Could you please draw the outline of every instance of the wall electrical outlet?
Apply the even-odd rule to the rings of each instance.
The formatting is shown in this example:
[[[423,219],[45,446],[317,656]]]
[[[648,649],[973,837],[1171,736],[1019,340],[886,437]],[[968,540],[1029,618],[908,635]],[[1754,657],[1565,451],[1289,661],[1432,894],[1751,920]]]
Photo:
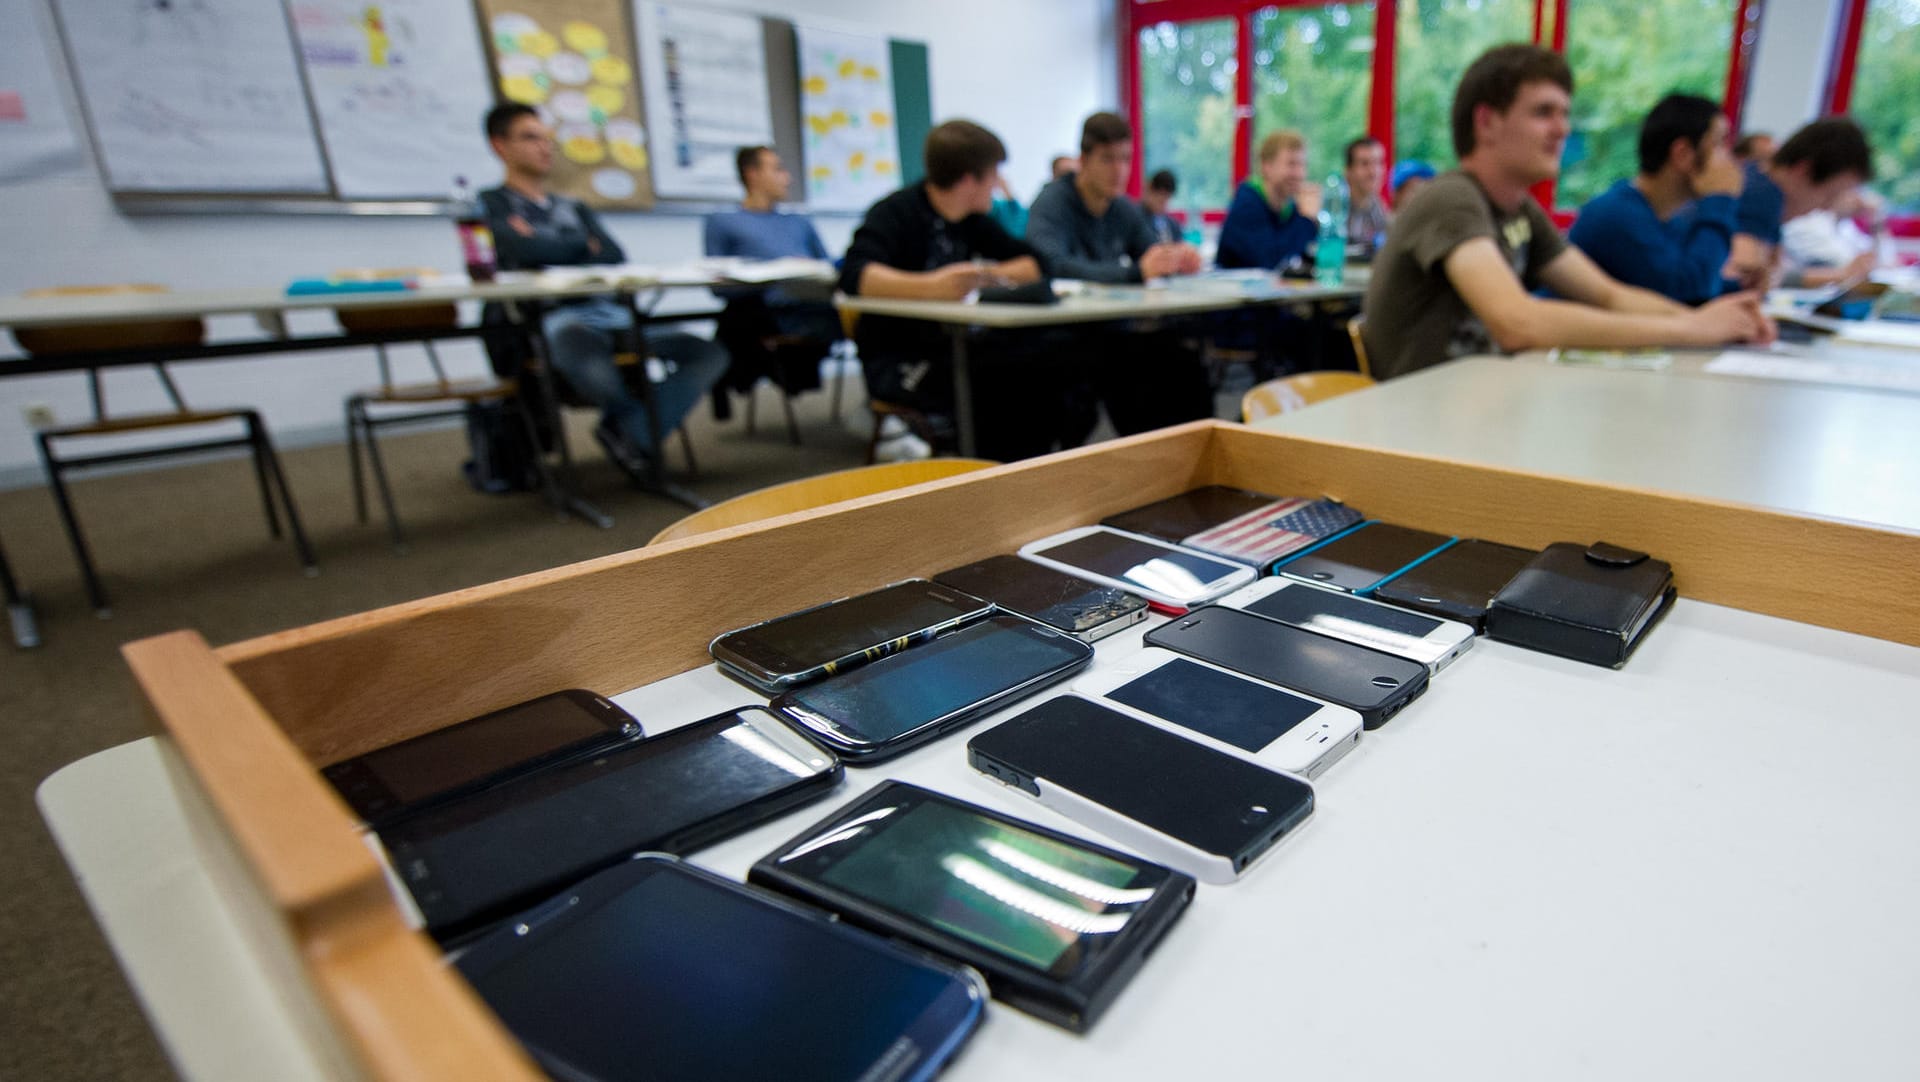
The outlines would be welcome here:
[[[51,406],[43,403],[37,403],[24,406],[22,412],[26,423],[30,428],[37,429],[52,427],[56,422],[55,414]]]

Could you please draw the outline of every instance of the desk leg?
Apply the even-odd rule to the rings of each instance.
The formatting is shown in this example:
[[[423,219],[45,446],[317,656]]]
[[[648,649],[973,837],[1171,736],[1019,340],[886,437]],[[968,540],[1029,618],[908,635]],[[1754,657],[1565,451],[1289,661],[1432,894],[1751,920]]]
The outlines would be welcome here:
[[[656,393],[647,363],[653,356],[648,346],[644,328],[649,321],[649,313],[661,294],[655,291],[644,313],[636,294],[627,294],[628,305],[633,316],[633,336],[641,358],[640,393],[647,416],[650,448],[649,475],[642,490],[674,501],[694,511],[705,509],[711,503],[687,489],[668,480],[665,474],[665,456],[666,434],[662,430]]]
[[[603,529],[611,528],[614,520],[596,506],[578,495],[569,442],[566,435],[563,408],[560,403],[552,371],[551,354],[538,320],[528,320],[529,334],[535,343],[540,361],[536,368],[549,423],[553,429],[561,461],[555,484],[548,487],[549,502],[562,513],[570,514]]]
[[[956,432],[959,452],[962,457],[977,457],[977,439],[975,429],[974,406],[966,342],[968,327],[953,323],[949,328],[953,344],[952,358]]]
[[[32,648],[40,645],[36,617],[29,597],[20,590],[7,561],[4,548],[0,548],[0,592],[4,592],[4,598],[10,619],[14,641],[19,648]]]

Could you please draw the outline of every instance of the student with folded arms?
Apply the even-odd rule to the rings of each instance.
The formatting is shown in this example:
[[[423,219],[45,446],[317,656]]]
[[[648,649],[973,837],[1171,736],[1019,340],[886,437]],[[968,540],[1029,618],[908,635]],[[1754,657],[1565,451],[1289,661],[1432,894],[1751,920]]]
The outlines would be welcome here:
[[[1556,176],[1570,125],[1572,77],[1564,58],[1548,49],[1518,44],[1494,47],[1469,66],[1456,90],[1450,124],[1460,167],[1436,178],[1399,212],[1371,276],[1362,329],[1374,374],[1389,379],[1463,355],[1553,347],[1626,348],[1653,346],[1712,346],[1737,341],[1770,342],[1775,332],[1754,293],[1735,294],[1692,310],[1650,291],[1618,282],[1563,239],[1528,189]],[[1545,286],[1563,300],[1535,296]]]

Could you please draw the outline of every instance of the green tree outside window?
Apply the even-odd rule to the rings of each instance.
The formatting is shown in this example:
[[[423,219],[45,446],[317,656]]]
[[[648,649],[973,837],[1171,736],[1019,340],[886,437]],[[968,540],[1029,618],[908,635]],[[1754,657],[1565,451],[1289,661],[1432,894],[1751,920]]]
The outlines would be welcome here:
[[[1887,199],[1890,209],[1905,213],[1920,213],[1920,118],[1916,118],[1915,103],[1920,101],[1920,0],[1870,0],[1857,57],[1850,112],[1867,132],[1873,150],[1876,181],[1870,186]]]

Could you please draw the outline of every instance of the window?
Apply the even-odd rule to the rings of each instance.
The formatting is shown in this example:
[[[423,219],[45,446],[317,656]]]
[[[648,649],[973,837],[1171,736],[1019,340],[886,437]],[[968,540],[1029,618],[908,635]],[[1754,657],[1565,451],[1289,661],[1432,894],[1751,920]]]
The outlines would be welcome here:
[[[1737,0],[1652,0],[1626,5],[1614,0],[1569,0],[1567,56],[1574,76],[1573,133],[1568,141],[1559,186],[1559,205],[1575,208],[1638,170],[1637,140],[1640,126],[1651,106],[1670,92],[1685,92],[1720,100],[1726,92]]]
[[[1226,18],[1179,23],[1163,22],[1141,28],[1137,36],[1138,83],[1142,117],[1139,125],[1141,173],[1146,175],[1163,168],[1172,168],[1178,177],[1177,203],[1184,208],[1218,208],[1226,205],[1234,182],[1236,116],[1237,20]]]
[[[1422,160],[1442,171],[1456,162],[1451,140],[1450,113],[1455,88],[1468,63],[1497,43],[1532,41],[1533,4],[1528,0],[1403,0],[1398,9],[1396,28],[1394,160]]]
[[[1318,181],[1344,168],[1343,151],[1347,142],[1368,132],[1368,108],[1374,58],[1374,3],[1369,2],[1261,9],[1253,14],[1254,80],[1254,155],[1264,135],[1279,129],[1295,128],[1307,137],[1309,178]]]
[[[1908,215],[1920,213],[1920,117],[1916,117],[1914,103],[1920,100],[1920,0],[1869,0],[1856,61],[1850,111],[1866,130],[1874,153],[1876,180],[1871,186],[1887,199],[1891,210]]]

